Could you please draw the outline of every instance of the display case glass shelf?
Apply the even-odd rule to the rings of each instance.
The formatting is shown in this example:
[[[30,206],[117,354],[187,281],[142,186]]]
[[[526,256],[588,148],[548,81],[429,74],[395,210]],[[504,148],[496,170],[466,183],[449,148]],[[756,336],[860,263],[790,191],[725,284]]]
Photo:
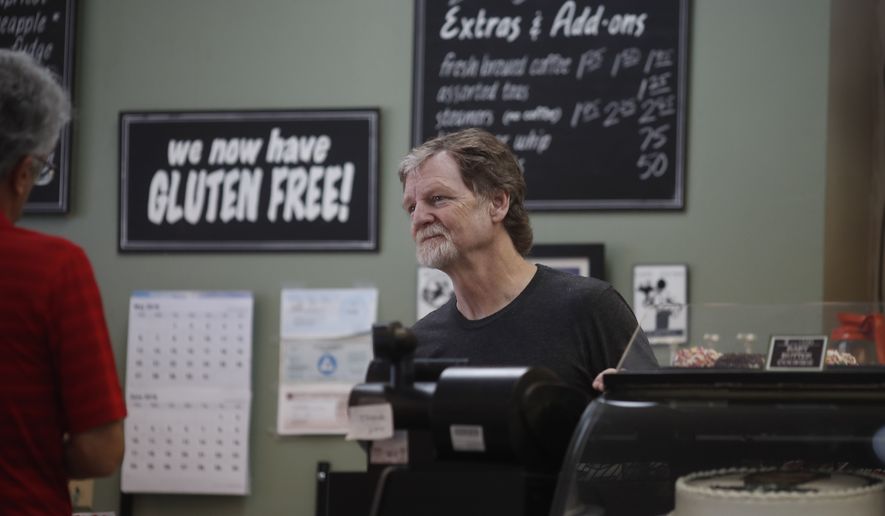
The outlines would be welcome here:
[[[660,364],[658,368],[626,369],[605,377],[606,392],[589,405],[576,430],[561,471],[551,515],[663,515],[673,510],[676,479],[700,471],[734,468],[840,471],[880,474],[885,470],[885,331],[881,306],[868,304],[745,305],[687,305],[687,326],[684,340],[653,345]],[[641,335],[638,331],[620,363],[631,364],[630,353],[639,353]]]
[[[822,363],[806,364],[805,368],[827,369],[842,366],[877,366],[885,363],[885,317],[882,305],[873,303],[814,303],[810,304],[778,304],[756,305],[734,304],[691,304],[678,307],[666,307],[667,313],[682,312],[679,321],[686,327],[669,333],[674,336],[653,345],[660,365],[665,368],[698,369],[706,368],[756,370],[777,370],[779,363],[771,361],[772,347],[776,354],[786,352],[792,343],[793,352],[781,361],[782,369],[795,369],[803,365],[797,346],[815,344],[809,353],[825,352]],[[654,312],[646,312],[646,319],[639,322],[647,334],[668,332],[659,326],[668,324],[669,318],[657,317]],[[635,342],[630,342],[621,363],[630,363],[631,356],[639,351]],[[642,333],[636,333],[634,341],[641,337]],[[804,357],[817,359],[817,355]]]

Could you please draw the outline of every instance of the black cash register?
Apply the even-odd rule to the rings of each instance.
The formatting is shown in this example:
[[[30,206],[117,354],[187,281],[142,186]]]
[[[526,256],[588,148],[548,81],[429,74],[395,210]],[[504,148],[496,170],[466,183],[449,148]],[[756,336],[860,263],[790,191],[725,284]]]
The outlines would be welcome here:
[[[528,367],[477,368],[461,361],[414,360],[415,338],[409,329],[395,323],[373,327],[374,360],[367,373],[367,382],[356,386],[350,394],[349,407],[390,403],[395,430],[405,433],[408,459],[399,464],[368,463],[367,472],[332,472],[324,465],[318,473],[317,515],[325,516],[394,516],[475,515],[546,516],[549,512],[560,466],[572,433],[588,401],[584,394],[562,383],[555,374],[544,368]],[[378,442],[361,442],[370,460]]]

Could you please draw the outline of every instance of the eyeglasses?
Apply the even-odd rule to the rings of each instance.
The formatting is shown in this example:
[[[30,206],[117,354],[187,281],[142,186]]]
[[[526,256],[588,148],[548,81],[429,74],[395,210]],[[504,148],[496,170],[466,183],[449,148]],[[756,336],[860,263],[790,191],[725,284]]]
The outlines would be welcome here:
[[[43,186],[50,183],[53,179],[56,171],[56,168],[50,160],[36,155],[32,155],[32,158],[39,163],[41,167],[35,179],[34,183],[39,186]]]

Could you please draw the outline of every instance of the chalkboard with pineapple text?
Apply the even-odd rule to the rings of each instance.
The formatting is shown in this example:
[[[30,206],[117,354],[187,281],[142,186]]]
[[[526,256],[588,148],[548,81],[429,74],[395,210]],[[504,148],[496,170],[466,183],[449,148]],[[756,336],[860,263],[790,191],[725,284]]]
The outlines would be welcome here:
[[[0,47],[28,53],[38,62],[51,70],[68,92],[72,91],[74,68],[74,50],[77,1],[73,0],[0,0]],[[44,167],[43,172],[38,176],[25,208],[26,213],[67,213],[69,209],[71,146],[71,129],[68,123],[63,128],[56,146],[47,156],[40,156],[51,163],[53,167]]]
[[[684,209],[684,159],[688,6],[687,0],[622,0],[604,3],[572,0],[416,0],[412,140],[414,146],[432,137],[470,127],[484,128],[508,143],[522,164],[528,188],[527,205],[530,210]]]

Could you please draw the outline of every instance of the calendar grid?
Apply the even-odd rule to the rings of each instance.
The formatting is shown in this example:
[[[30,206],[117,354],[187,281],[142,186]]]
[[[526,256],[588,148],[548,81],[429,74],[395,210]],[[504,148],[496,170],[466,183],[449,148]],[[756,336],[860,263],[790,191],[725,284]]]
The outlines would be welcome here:
[[[251,392],[252,295],[247,292],[219,293],[215,292],[153,291],[135,293],[130,301],[126,388],[129,416],[126,421],[126,454],[123,465],[122,489],[126,492],[198,493],[203,494],[246,494],[248,490],[248,441]]]

